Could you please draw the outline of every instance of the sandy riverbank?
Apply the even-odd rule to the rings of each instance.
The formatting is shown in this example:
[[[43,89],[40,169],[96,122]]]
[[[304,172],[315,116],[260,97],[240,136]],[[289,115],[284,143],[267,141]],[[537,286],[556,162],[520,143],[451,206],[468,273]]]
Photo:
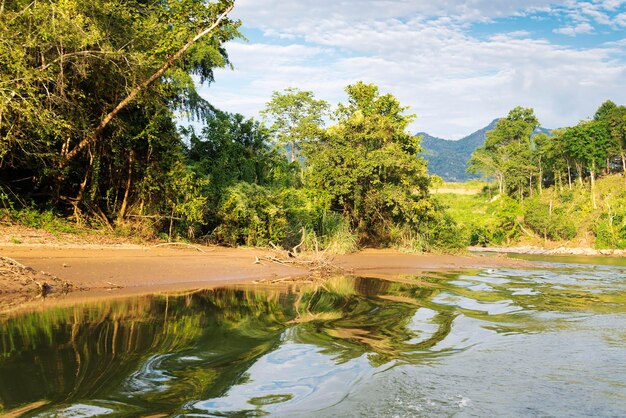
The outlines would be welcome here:
[[[251,284],[283,278],[305,278],[312,273],[306,266],[283,265],[263,259],[273,253],[267,250],[243,248],[199,247],[202,251],[187,247],[164,247],[160,248],[132,245],[20,245],[1,244],[0,256],[7,257],[29,268],[30,274],[36,274],[40,284],[48,277],[58,278],[58,283],[53,282],[55,299],[78,300],[126,296],[150,293],[170,292],[238,284]],[[375,277],[391,277],[402,274],[492,267],[525,265],[527,262],[500,257],[436,255],[409,255],[390,250],[365,250],[358,253],[334,257],[331,262],[347,274]],[[26,303],[54,303],[38,296],[34,285],[27,286],[14,277],[0,275],[0,312],[13,309]],[[73,290],[66,294],[61,295],[59,283],[70,283]]]

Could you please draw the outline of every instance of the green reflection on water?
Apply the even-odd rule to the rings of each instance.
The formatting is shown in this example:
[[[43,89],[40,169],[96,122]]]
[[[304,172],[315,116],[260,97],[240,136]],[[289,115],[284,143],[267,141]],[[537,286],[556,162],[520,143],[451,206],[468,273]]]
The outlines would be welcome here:
[[[170,414],[189,412],[189,402],[224,397],[233,386],[244,386],[251,381],[248,371],[257,360],[281,347],[288,328],[290,342],[318,347],[319,353],[331,357],[337,366],[366,355],[372,369],[386,364],[417,363],[451,353],[465,346],[437,346],[453,332],[455,319],[459,316],[480,322],[483,329],[497,333],[536,332],[560,325],[557,317],[544,318],[541,313],[576,312],[626,312],[626,298],[622,288],[597,290],[573,280],[555,284],[545,280],[528,280],[527,275],[504,275],[462,274],[399,278],[394,281],[363,278],[335,277],[321,284],[282,290],[253,290],[228,288],[202,291],[180,296],[148,296],[24,314],[0,321],[0,412],[45,400],[50,404],[31,409],[30,415],[45,414],[82,402],[107,411],[129,414],[163,413]],[[266,406],[291,401],[291,393],[274,393],[249,398],[247,402],[260,415]]]

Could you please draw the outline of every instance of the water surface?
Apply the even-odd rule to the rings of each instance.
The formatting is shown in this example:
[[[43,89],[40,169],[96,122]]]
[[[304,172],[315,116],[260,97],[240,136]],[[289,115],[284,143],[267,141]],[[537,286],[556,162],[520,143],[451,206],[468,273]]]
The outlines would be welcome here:
[[[0,319],[0,413],[22,408],[26,416],[46,417],[65,416],[296,416],[626,416],[626,266],[567,264],[561,262],[536,269],[491,269],[465,273],[404,276],[393,281],[370,278],[335,277],[322,284],[273,289],[224,288],[170,296],[156,295],[59,308]]]

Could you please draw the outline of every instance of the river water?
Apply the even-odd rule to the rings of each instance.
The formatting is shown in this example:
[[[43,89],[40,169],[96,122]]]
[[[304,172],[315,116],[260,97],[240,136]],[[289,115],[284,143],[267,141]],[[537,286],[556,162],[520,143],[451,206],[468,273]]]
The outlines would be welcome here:
[[[335,277],[323,283],[277,289],[226,288],[176,295],[156,295],[49,309],[0,319],[0,412],[40,417],[127,416],[311,416],[315,417],[516,416],[626,416],[626,265],[572,264],[578,260],[561,259],[532,268],[489,269],[450,274],[437,273],[384,280],[371,278]]]

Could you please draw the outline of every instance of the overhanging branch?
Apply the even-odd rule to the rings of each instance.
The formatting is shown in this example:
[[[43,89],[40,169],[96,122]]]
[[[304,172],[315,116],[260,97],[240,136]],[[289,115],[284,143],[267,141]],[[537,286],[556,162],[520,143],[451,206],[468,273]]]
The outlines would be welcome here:
[[[147,79],[132,89],[126,98],[119,103],[115,108],[104,117],[91,135],[83,139],[72,149],[62,156],[61,166],[63,166],[88,145],[94,142],[99,135],[115,116],[119,114],[125,107],[136,99],[138,95],[164,74],[187,50],[199,40],[217,28],[220,24],[232,10],[234,6],[233,4],[226,9],[216,20],[211,26],[199,32],[180,49],[175,54],[168,58],[164,64],[154,73]]]

